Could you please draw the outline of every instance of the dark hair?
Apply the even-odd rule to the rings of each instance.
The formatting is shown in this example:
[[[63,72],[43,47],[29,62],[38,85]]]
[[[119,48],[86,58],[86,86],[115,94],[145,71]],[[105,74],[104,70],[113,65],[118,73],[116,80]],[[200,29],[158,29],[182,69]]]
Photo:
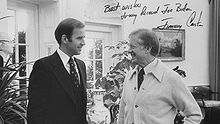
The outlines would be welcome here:
[[[72,18],[69,18],[62,20],[57,27],[54,34],[55,34],[55,37],[59,45],[61,44],[61,38],[64,33],[66,35],[68,39],[70,39],[75,28],[84,28],[85,26],[83,23],[78,20]]]
[[[151,52],[150,50],[151,55],[156,56],[158,55],[160,48],[159,42],[157,37],[155,33],[153,31],[146,29],[140,29],[136,30],[130,33],[129,36],[130,37],[135,36],[143,41],[141,42],[143,43],[140,43],[146,47],[151,47]]]

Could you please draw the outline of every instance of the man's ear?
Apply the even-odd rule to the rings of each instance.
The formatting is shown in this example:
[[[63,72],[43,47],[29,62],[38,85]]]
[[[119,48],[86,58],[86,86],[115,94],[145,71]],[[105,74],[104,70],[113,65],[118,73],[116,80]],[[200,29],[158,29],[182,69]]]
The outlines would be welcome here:
[[[66,35],[64,33],[61,38],[62,43],[66,43],[69,42],[69,41]]]
[[[150,52],[152,48],[153,47],[147,46],[145,52],[146,53],[150,53]]]

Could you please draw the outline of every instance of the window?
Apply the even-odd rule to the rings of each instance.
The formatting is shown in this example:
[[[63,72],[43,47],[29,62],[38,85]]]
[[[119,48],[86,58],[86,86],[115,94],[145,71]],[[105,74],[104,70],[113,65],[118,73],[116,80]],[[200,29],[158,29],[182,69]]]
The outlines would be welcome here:
[[[88,88],[93,88],[89,86],[93,86],[96,80],[100,78],[105,74],[108,64],[107,59],[108,61],[108,53],[107,53],[105,48],[106,44],[110,44],[108,43],[109,41],[110,33],[106,32],[86,31],[86,36],[85,41],[86,45],[83,48],[82,52],[78,57],[84,61],[86,65],[87,79]]]
[[[103,73],[103,67],[104,63],[103,54],[103,48],[104,39],[94,38],[87,38],[85,39],[87,44],[85,47],[85,51],[86,55],[84,60],[87,66],[87,81],[88,83],[92,83],[96,80],[102,77]]]
[[[78,57],[84,61],[86,65],[87,79],[87,88],[89,89],[94,88],[95,83],[97,79],[101,78],[106,75],[109,71],[113,63],[111,56],[113,55],[112,51],[108,50],[107,46],[117,43],[120,34],[119,32],[120,26],[116,26],[105,24],[90,22],[86,22],[85,35],[86,35],[85,42],[86,45],[83,47],[82,52]]]
[[[12,2],[8,2],[8,15],[12,16],[8,18],[8,32],[10,36],[13,40],[14,46],[14,53],[12,59],[12,63],[19,63],[23,61],[29,62],[33,61],[35,57],[36,57],[34,53],[38,53],[35,47],[37,47],[36,37],[37,37],[36,29],[37,21],[35,12],[37,11],[36,6],[31,4],[20,3]],[[32,65],[28,65],[21,68],[23,69],[20,70],[18,75],[21,77],[28,77],[31,70]],[[20,86],[29,84],[25,80],[21,80],[19,82]]]

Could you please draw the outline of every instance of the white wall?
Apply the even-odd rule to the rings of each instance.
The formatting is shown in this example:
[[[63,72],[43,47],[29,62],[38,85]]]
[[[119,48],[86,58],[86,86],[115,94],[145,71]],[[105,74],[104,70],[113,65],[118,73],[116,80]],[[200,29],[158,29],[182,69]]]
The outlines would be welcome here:
[[[40,46],[39,51],[40,58],[46,56],[50,55],[51,54],[56,50],[58,46],[54,36],[54,31],[56,27],[59,22],[60,17],[59,14],[59,7],[57,2],[53,2],[49,3],[40,3],[39,6],[39,42]]]
[[[180,69],[186,70],[187,76],[184,80],[186,81],[187,85],[192,85],[209,84],[208,67],[209,69],[208,60],[208,46],[209,12],[209,7],[208,0],[174,0],[176,1],[170,0],[137,0],[136,2],[142,7],[134,7],[128,10],[122,10],[122,13],[126,12],[128,14],[137,14],[136,20],[133,25],[134,18],[132,17],[124,19],[124,33],[125,39],[131,31],[140,28],[146,28],[150,29],[166,24],[160,20],[171,17],[173,19],[169,20],[169,24],[175,24],[182,25],[181,29],[185,29],[185,61],[165,62],[170,68],[174,68],[176,65],[180,65]],[[187,27],[186,23],[190,16],[195,10],[196,14],[193,22],[198,23],[200,18],[200,22],[199,24],[204,26],[195,26]],[[153,10],[157,10],[157,7],[160,7],[158,13],[154,15],[149,15],[139,16],[144,6],[146,6],[148,11]],[[135,0],[121,0],[120,3],[123,6],[130,5],[134,5]],[[181,4],[182,9],[187,3],[187,8],[191,8],[191,11],[185,11],[177,12],[176,9]],[[170,4],[168,8],[173,9],[171,13],[162,14],[161,10],[164,10],[166,4]],[[200,13],[202,13],[201,18],[200,17]]]
[[[209,7],[208,0],[174,0],[176,1],[170,0],[119,0],[121,7],[124,5],[132,5],[133,7],[135,1],[141,7],[134,7],[131,9],[126,10],[122,10],[122,13],[125,12],[128,14],[137,14],[137,17],[133,25],[133,17],[128,17],[123,19],[124,25],[122,35],[125,40],[129,33],[133,30],[140,28],[150,28],[148,29],[154,28],[165,23],[160,20],[170,17],[174,18],[168,22],[171,24],[175,24],[182,25],[182,29],[185,29],[185,61],[165,62],[170,68],[174,68],[177,65],[179,65],[181,69],[185,70],[188,76],[184,80],[186,79],[187,85],[209,84],[208,70],[209,66],[208,61],[208,47],[209,11]],[[78,1],[68,0],[59,0],[58,15],[57,15],[60,20],[66,17],[70,17],[77,18],[81,20],[86,20],[85,15],[86,4],[89,0]],[[198,22],[199,18],[201,23],[204,26],[188,27],[186,24],[187,20],[194,11],[196,12],[195,20],[193,21]],[[148,15],[140,16],[140,12],[141,12],[144,6],[146,6],[148,10],[155,10],[160,6],[158,13],[154,15]],[[7,14],[7,4],[6,0],[0,0],[0,16]],[[191,9],[191,11],[182,12],[176,12],[176,7],[177,7],[176,3],[180,3],[182,9],[187,2],[187,7]],[[160,11],[165,8],[165,4],[170,4],[169,7],[173,9],[173,11],[164,15]],[[7,22],[4,20],[0,20],[0,31],[4,31],[7,30]],[[200,16],[201,11],[202,12],[201,19]],[[98,0],[94,0],[95,2],[100,1]],[[56,25],[57,19],[54,24]],[[112,2],[109,0],[109,4]]]
[[[85,21],[84,18],[84,14],[86,3],[87,0],[82,0],[78,1],[74,0],[66,0],[66,17],[70,17],[75,18],[81,21]]]
[[[0,18],[7,16],[7,0],[0,0]],[[0,22],[0,32],[6,32],[7,34],[7,29],[8,31],[7,26],[7,19],[1,19]]]

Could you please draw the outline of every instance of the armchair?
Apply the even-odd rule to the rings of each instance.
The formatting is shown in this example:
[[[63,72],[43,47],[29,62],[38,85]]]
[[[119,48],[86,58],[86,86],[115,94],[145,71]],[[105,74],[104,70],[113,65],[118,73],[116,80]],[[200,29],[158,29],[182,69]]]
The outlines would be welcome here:
[[[192,93],[200,107],[204,108],[215,107],[220,107],[220,101],[216,100],[213,99],[213,96],[216,95],[220,95],[220,93],[218,92],[213,92],[210,88],[209,86],[198,86],[193,88],[193,92]]]
[[[202,122],[202,124],[220,124],[220,101],[216,100],[213,99],[213,96],[216,95],[220,95],[220,93],[218,92],[213,92],[210,88],[209,86],[196,86],[195,88],[194,86],[192,93],[196,100],[199,106],[200,106],[203,113],[204,118]]]

